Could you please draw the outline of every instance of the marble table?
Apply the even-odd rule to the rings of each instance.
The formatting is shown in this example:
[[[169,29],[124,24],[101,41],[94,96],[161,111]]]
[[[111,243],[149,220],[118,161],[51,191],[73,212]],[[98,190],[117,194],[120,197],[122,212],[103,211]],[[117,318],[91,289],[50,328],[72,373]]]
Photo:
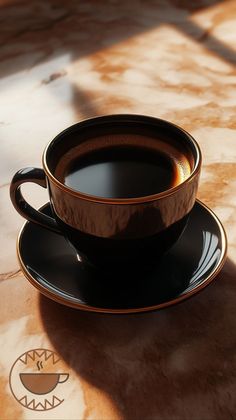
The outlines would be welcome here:
[[[0,151],[0,219],[1,223],[0,282],[0,370],[0,418],[6,420],[35,419],[76,419],[113,420],[117,419],[200,420],[226,420],[236,418],[236,211],[236,94],[236,5],[235,1],[200,0],[191,2],[182,0],[76,1],[0,0],[0,29],[0,126],[1,130]],[[45,146],[53,136],[68,126],[87,117],[109,113],[137,113],[151,115],[169,120],[183,127],[197,139],[203,151],[203,167],[198,197],[214,210],[223,223],[227,233],[229,245],[227,261],[223,269],[212,284],[190,300],[164,310],[147,314],[120,316],[85,313],[62,306],[40,295],[20,272],[15,250],[16,237],[23,221],[13,208],[9,199],[9,183],[15,171],[24,166],[41,166],[41,155]],[[14,361],[25,352],[38,347],[55,351],[61,358],[62,369],[70,374],[64,402],[52,410],[35,411],[25,408],[14,399],[9,386],[9,373]],[[47,201],[47,193],[38,187],[27,184],[23,191],[34,206],[39,206]]]

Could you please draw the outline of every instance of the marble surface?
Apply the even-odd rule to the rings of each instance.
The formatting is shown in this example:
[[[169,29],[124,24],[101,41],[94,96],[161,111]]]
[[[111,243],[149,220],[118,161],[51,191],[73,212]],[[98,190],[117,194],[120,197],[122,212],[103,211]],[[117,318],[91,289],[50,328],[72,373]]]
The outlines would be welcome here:
[[[236,418],[236,250],[235,246],[236,232],[236,124],[235,120],[236,102],[235,90],[236,82],[236,1],[203,0],[190,2],[186,0],[75,1],[0,0],[0,92],[0,201],[1,241],[0,264],[0,372],[0,418],[5,420],[36,419],[92,419],[224,420]],[[90,116],[126,112],[146,114],[168,119],[189,131],[200,144],[203,154],[203,167],[198,197],[213,209],[223,222],[229,241],[228,258],[222,271],[209,287],[193,298],[177,306],[159,312],[142,315],[117,317],[84,313],[61,306],[40,295],[28,282],[19,269],[15,249],[16,238],[23,221],[13,208],[9,200],[9,183],[15,171],[24,166],[41,166],[41,154],[48,141],[60,131],[73,123]],[[39,347],[56,351],[61,358],[63,369],[70,373],[70,383],[64,385],[66,391],[65,401],[58,407],[42,413],[23,408],[12,396],[8,379],[12,364],[22,353]],[[36,207],[47,201],[47,193],[36,186],[28,185],[22,190]]]

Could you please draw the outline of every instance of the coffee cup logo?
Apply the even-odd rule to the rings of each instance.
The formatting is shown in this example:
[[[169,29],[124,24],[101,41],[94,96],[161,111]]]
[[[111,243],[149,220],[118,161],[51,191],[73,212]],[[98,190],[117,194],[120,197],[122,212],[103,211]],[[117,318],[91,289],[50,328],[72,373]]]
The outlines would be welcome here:
[[[14,363],[10,372],[9,382],[11,391],[16,400],[23,406],[26,408],[37,411],[44,411],[52,409],[59,406],[64,401],[63,394],[63,384],[68,380],[69,376],[68,372],[64,372],[64,367],[60,358],[56,352],[43,348],[30,350],[21,355]]]

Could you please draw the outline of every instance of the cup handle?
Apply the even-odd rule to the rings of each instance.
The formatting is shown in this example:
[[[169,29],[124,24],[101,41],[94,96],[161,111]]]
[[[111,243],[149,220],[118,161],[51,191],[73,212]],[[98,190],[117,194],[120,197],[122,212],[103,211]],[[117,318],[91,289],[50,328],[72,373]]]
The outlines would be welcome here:
[[[63,383],[67,381],[69,377],[69,374],[67,373],[65,374],[60,374],[59,379],[58,383],[59,381],[59,383]]]
[[[19,170],[14,176],[11,182],[10,189],[10,197],[13,204],[18,213],[28,220],[52,231],[57,233],[61,233],[55,220],[51,217],[46,215],[39,211],[35,209],[26,202],[21,192],[21,184],[28,182],[32,182],[37,184],[44,188],[47,188],[46,176],[44,170],[39,168],[34,168],[30,167]]]

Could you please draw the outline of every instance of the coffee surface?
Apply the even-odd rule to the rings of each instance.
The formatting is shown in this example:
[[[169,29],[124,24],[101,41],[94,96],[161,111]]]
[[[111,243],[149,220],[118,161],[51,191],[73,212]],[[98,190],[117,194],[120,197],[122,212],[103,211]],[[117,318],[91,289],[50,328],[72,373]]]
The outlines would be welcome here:
[[[115,147],[93,151],[81,156],[71,153],[71,160],[65,168],[61,172],[59,163],[57,171],[60,175],[59,177],[64,184],[77,191],[91,195],[108,198],[132,198],[146,196],[159,193],[169,189],[181,183],[186,175],[182,163],[163,152],[140,147],[120,146]]]

